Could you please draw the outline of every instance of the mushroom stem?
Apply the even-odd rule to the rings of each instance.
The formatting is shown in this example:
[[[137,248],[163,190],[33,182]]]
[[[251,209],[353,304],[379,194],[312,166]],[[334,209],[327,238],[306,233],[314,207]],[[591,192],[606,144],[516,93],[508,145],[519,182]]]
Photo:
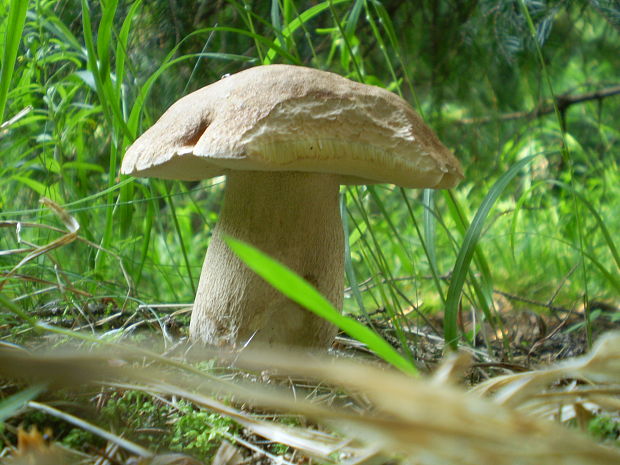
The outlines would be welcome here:
[[[249,342],[253,345],[324,347],[332,342],[337,328],[283,296],[241,262],[223,241],[223,236],[230,236],[247,242],[283,263],[312,284],[340,310],[342,306],[344,279],[344,240],[338,202],[339,183],[336,176],[328,174],[289,172],[236,171],[228,173],[222,210],[207,251],[191,318],[190,333],[193,340],[207,344],[243,346]]]

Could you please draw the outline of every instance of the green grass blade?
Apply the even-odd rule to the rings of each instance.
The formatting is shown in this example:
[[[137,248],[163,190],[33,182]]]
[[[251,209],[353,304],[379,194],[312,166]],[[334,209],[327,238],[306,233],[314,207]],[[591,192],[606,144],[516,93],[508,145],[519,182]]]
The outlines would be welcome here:
[[[263,45],[260,40],[258,40],[259,35],[256,32],[256,28],[254,23],[254,19],[259,20],[257,21],[262,22],[262,19],[258,17],[251,12],[251,6],[247,2],[247,0],[243,0],[243,6],[237,5],[237,8],[241,16],[244,20],[245,24],[249,31],[253,36],[256,48],[256,52],[261,63],[265,62],[264,61],[264,52],[262,46]],[[231,1],[231,4],[236,4],[236,3]]]
[[[27,311],[23,310],[11,300],[6,297],[0,293],[0,309],[4,308],[18,317],[25,321],[29,324],[34,328],[36,328],[37,322],[36,318],[32,318]],[[0,290],[6,279],[1,281],[0,282]]]
[[[498,320],[492,316],[492,307],[493,303],[492,299],[493,283],[489,265],[485,255],[481,249],[476,245],[473,252],[473,260],[480,274],[480,280],[471,275],[471,282],[477,299],[477,303],[494,331],[496,330],[495,324]],[[463,206],[458,200],[452,191],[446,191],[446,196],[451,215],[461,236],[465,236],[470,225],[466,218],[466,214],[463,210]]]
[[[196,285],[194,280],[190,262],[182,232],[179,223],[173,198],[169,191],[167,183],[162,183],[165,191],[165,197],[171,213],[175,230],[179,243],[187,272],[192,290],[192,294],[196,295]]]
[[[186,60],[201,57],[219,58],[228,60],[251,61],[255,61],[251,57],[235,54],[216,53],[196,54],[185,55],[177,58],[173,58],[179,48],[185,41],[194,36],[205,33],[220,32],[230,32],[246,36],[253,39],[258,43],[267,45],[275,49],[275,51],[294,64],[302,64],[299,60],[277,45],[273,42],[257,34],[236,28],[216,26],[197,30],[187,36],[168,53],[162,64],[146,81],[141,87],[133,105],[128,120],[128,126],[133,134],[137,134],[139,120],[148,94],[156,80],[169,68],[175,64]],[[134,141],[135,135],[130,137],[130,141]]]
[[[21,40],[26,18],[26,14],[29,2],[25,0],[11,0],[9,7],[6,32],[4,40],[4,49],[2,59],[2,65],[0,71],[0,123],[4,121],[4,115],[9,89],[11,83],[19,46]]]
[[[587,208],[592,216],[596,221],[603,235],[609,249],[613,257],[617,267],[620,271],[620,255],[616,246],[613,238],[607,227],[605,222],[597,210],[597,208],[584,196],[575,189],[572,185],[557,181],[550,181],[550,183],[559,186],[568,191]]]
[[[374,10],[379,18],[379,22],[384,32],[379,36],[386,36],[393,51],[394,56],[400,65],[403,78],[409,89],[415,104],[416,109],[424,117],[422,109],[417,97],[412,81],[410,68],[404,60],[401,46],[391,17],[383,4],[375,0],[371,1]],[[398,82],[389,58],[387,62],[395,82]],[[367,15],[372,18],[368,9],[368,3],[366,0],[365,5],[367,11]],[[373,20],[369,21],[374,32],[376,28]],[[402,95],[400,84],[397,91]]]
[[[371,324],[371,322],[363,301],[354,267],[351,258],[349,225],[346,207],[346,195],[342,194],[340,198],[340,210],[343,221],[343,225],[345,241],[345,273],[352,293],[359,309],[365,317],[369,324]]]
[[[343,24],[346,24],[347,20],[340,21],[333,6],[333,1],[329,0],[329,7],[332,18],[338,29],[349,58],[347,65],[352,63],[359,82],[364,82],[364,75],[360,63],[362,60],[358,53],[354,53],[353,47],[351,45],[351,36],[346,35]]]
[[[289,23],[286,27],[282,29],[281,34],[285,39],[289,37],[300,27],[305,23],[326,10],[330,8],[330,4],[337,4],[351,1],[349,0],[329,0],[313,6],[304,11],[299,16]],[[277,55],[282,53],[283,49],[280,40],[275,40],[271,45],[263,61],[263,64],[269,64],[273,63]],[[284,57],[289,59],[290,55],[287,51]],[[261,42],[265,44],[265,39],[261,38]]]
[[[313,42],[312,32],[303,20],[300,25],[300,27],[302,30],[306,44],[312,58],[310,62],[318,64],[321,63],[321,59],[317,53],[315,45]],[[293,17],[297,18],[301,15],[292,0],[285,1],[284,13],[286,28],[293,21]]]
[[[521,11],[526,20],[537,54],[541,69],[541,73],[546,83],[548,89],[553,98],[553,107],[560,131],[562,142],[560,149],[563,159],[568,169],[570,186],[574,185],[575,173],[574,162],[567,139],[567,133],[564,118],[558,104],[550,74],[546,65],[546,60],[542,52],[540,41],[538,39],[537,32],[525,0],[520,0]],[[592,330],[587,302],[589,298],[588,281],[588,271],[585,265],[585,260],[581,260],[581,265],[584,293],[584,302],[586,322],[586,336],[589,348],[592,346]],[[577,203],[576,191],[572,189],[573,195],[572,199],[577,225],[577,229],[580,251],[583,256],[585,249],[584,238],[586,233],[583,228],[583,221]]]
[[[392,217],[388,211],[381,198],[377,193],[375,186],[369,185],[367,189],[373,201],[383,216],[383,217],[389,228],[392,232],[392,237],[394,237],[407,256],[410,261],[412,259],[409,247],[405,242],[403,238],[401,233],[392,220]]]
[[[28,12],[27,16],[29,20],[36,21],[40,23],[51,35],[56,37],[62,41],[66,46],[70,45],[74,52],[79,54],[81,57],[86,58],[83,47],[78,39],[64,23],[63,23],[49,8],[41,12]]]
[[[597,209],[586,197],[576,190],[569,184],[555,180],[545,180],[533,185],[524,193],[516,204],[511,224],[510,241],[514,257],[516,228],[519,215],[525,201],[530,193],[537,188],[550,184],[561,188],[567,191],[572,195],[574,199],[578,200],[587,208],[599,227],[613,258],[617,268],[620,270],[620,255],[614,241],[613,237],[608,228],[605,221],[601,216]]]
[[[278,40],[281,45],[286,48],[286,43],[281,31],[282,31],[282,17],[281,19],[279,0],[271,0],[271,24],[276,34]]]
[[[216,53],[212,54],[208,53],[196,54],[186,55],[173,59],[169,61],[165,60],[163,64],[150,76],[141,87],[132,107],[128,121],[128,126],[133,133],[137,134],[140,117],[145,105],[146,99],[153,85],[162,74],[171,67],[183,61],[190,60],[194,58],[201,57],[219,58],[228,60],[249,61],[253,61],[253,59],[239,55]],[[136,137],[133,137],[129,140],[133,141]],[[171,53],[168,58],[173,54]]]
[[[10,418],[26,406],[28,402],[34,399],[47,389],[45,385],[37,384],[24,389],[0,401],[0,423],[1,423]]]
[[[372,30],[374,39],[379,43],[379,48],[384,58],[387,67],[394,83],[398,83],[399,81],[394,68],[392,61],[394,58],[393,54],[389,52],[384,40],[385,30],[386,32],[384,18],[379,19],[384,27],[384,32],[380,31],[366,3],[366,19]],[[398,91],[401,96],[400,86],[398,86]],[[389,15],[387,19],[389,22]]]
[[[423,216],[425,234],[423,235],[416,219],[410,202],[404,189],[401,188],[401,195],[406,206],[413,226],[420,241],[421,246],[427,258],[432,277],[439,296],[445,306],[446,297],[442,286],[436,261],[435,246],[435,223],[437,220],[433,213],[434,207],[427,198],[426,191],[433,192],[432,190],[425,190],[424,199],[424,218]],[[434,222],[432,228],[426,224],[430,221]],[[431,200],[435,195],[430,195]],[[428,231],[432,229],[432,233]]]
[[[361,13],[363,9],[365,0],[356,0],[344,24],[344,32],[347,37],[353,36],[358,25],[359,18]]]
[[[122,89],[125,72],[125,63],[128,56],[128,48],[129,38],[131,30],[132,22],[143,1],[139,0],[132,5],[123,21],[118,38],[115,55],[116,61],[115,67],[116,71],[116,91],[119,95],[123,95]]]
[[[407,374],[418,375],[417,369],[380,336],[372,330],[351,318],[344,316],[323,296],[311,285],[288,268],[247,243],[229,237],[225,239],[228,245],[241,259],[250,268],[275,288],[294,301],[321,317],[327,320],[357,340],[364,343],[381,358]]]
[[[372,256],[377,268],[377,273],[372,273],[376,276],[380,276],[384,279],[378,279],[378,284],[385,280],[386,286],[379,286],[379,291],[382,295],[382,300],[387,314],[394,327],[394,330],[403,350],[412,361],[414,356],[409,345],[405,327],[411,325],[402,307],[402,295],[395,284],[393,272],[391,265],[384,252],[384,245],[379,238],[378,233],[373,227],[373,223],[363,205],[362,196],[359,189],[355,189],[353,197],[362,219],[367,226],[366,232],[372,242],[372,246],[368,245],[366,239],[362,238],[365,245]],[[381,201],[377,202],[378,197],[373,197],[373,201],[381,210]],[[366,191],[370,193],[372,186],[367,186]],[[384,213],[384,219],[388,214]]]
[[[447,295],[444,326],[444,338],[447,345],[456,350],[458,346],[458,333],[457,318],[460,299],[464,283],[479,239],[483,229],[485,220],[493,205],[507,186],[523,167],[527,165],[536,155],[532,155],[521,160],[513,165],[497,180],[483,200],[470,225],[465,236],[454,267],[450,284]]]
[[[102,5],[103,14],[97,35],[93,31],[89,4],[87,0],[81,0],[83,26],[84,30],[84,40],[87,52],[87,63],[88,69],[92,74],[95,84],[95,90],[110,129],[121,128],[127,136],[131,135],[116,104],[110,80],[110,62],[109,49],[111,45],[111,30],[117,2],[113,2],[109,5]],[[111,193],[106,198],[108,207],[105,213],[106,219],[100,244],[102,248],[107,248],[111,242],[113,223],[113,208],[114,200]],[[108,170],[111,175],[108,182],[108,189],[114,185],[116,169],[119,141],[115,140],[110,145],[110,156]],[[97,252],[95,262],[95,273],[101,273],[105,266],[104,254]],[[95,45],[95,36],[97,37]]]
[[[95,48],[95,34],[92,27],[90,8],[87,0],[81,0],[83,25],[84,29],[84,40],[87,52],[87,65],[93,76],[95,83],[97,95],[104,111],[104,114],[111,127],[118,127],[126,136],[131,138],[132,135],[122,115],[115,99],[109,72],[110,68],[108,47],[111,47],[111,42],[105,42],[98,37],[97,42],[97,48]],[[109,38],[109,33],[101,31],[102,25],[100,25],[98,32]],[[115,160],[115,154],[111,153],[113,160]],[[101,61],[103,57],[107,60],[105,62]]]
[[[151,237],[153,229],[153,224],[155,216],[155,202],[150,198],[147,202],[147,208],[143,222],[141,248],[140,257],[137,269],[133,274],[136,285],[138,287],[141,279],[143,270],[148,258],[149,250],[151,243]]]
[[[110,53],[112,41],[112,36],[114,23],[114,19],[118,5],[118,0],[109,0],[100,6],[102,6],[102,16],[97,33],[97,49],[99,64],[99,72],[101,76],[108,76],[111,71],[110,60]]]
[[[423,200],[424,210],[423,214],[424,236],[427,248],[427,255],[431,269],[435,273],[437,269],[436,248],[436,242],[435,238],[436,230],[436,221],[432,212],[434,211],[434,190],[430,189],[424,189],[423,196]]]
[[[127,109],[125,79],[125,68],[126,62],[129,58],[128,49],[129,40],[132,22],[142,2],[139,0],[132,5],[123,21],[117,40],[115,54],[115,72],[116,80],[114,84],[113,92],[118,100],[124,124],[127,119]],[[116,221],[121,223],[121,234],[124,238],[130,235],[131,215],[133,211],[133,206],[127,201],[133,198],[135,191],[134,184],[129,184],[121,189],[119,193],[120,205],[116,212]],[[144,260],[142,256],[139,267],[140,274],[134,276],[134,281],[139,281]],[[125,141],[121,140],[118,144],[119,149],[124,151],[125,145]],[[145,246],[148,251],[148,235]],[[116,169],[116,159],[114,162],[114,169]]]
[[[614,289],[617,294],[620,294],[620,280],[617,274],[609,272],[605,266],[595,257],[587,252],[583,251],[583,255],[590,260],[590,261],[599,270],[601,274]]]

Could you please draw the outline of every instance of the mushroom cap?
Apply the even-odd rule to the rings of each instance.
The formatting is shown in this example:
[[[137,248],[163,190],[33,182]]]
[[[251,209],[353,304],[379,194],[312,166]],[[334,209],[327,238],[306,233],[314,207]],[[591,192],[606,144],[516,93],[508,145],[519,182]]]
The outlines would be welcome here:
[[[160,119],[129,147],[122,163],[121,173],[135,176],[185,180],[200,180],[224,174],[229,170],[287,171],[314,172],[336,174],[342,184],[391,183],[410,188],[452,188],[463,176],[459,162],[405,100],[384,89],[351,81],[336,74],[305,67],[286,65],[270,65],[254,67],[219,80],[178,100],[162,115]]]

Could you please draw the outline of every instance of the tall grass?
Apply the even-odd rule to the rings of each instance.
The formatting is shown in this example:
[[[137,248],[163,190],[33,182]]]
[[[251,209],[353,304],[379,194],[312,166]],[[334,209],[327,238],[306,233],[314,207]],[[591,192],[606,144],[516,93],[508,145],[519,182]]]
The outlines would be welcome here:
[[[26,311],[36,314],[43,305],[54,302],[67,314],[78,315],[89,303],[112,302],[131,311],[137,302],[191,302],[210,232],[218,217],[222,180],[193,184],[119,177],[118,168],[126,147],[181,95],[250,65],[283,62],[332,70],[350,78],[388,88],[410,100],[462,160],[468,178],[454,191],[431,194],[382,185],[343,188],[343,213],[348,233],[346,313],[363,316],[384,308],[401,354],[413,358],[412,330],[419,325],[441,332],[435,315],[442,315],[446,341],[454,346],[505,332],[493,292],[500,290],[543,302],[553,299],[575,309],[584,301],[617,299],[619,260],[614,231],[619,229],[618,104],[613,98],[600,105],[583,103],[556,118],[502,120],[503,81],[493,66],[454,58],[455,73],[480,75],[470,93],[464,93],[457,79],[442,81],[438,75],[450,55],[440,43],[429,43],[423,32],[431,33],[422,7],[411,7],[408,26],[392,3],[372,0],[332,0],[315,3],[287,0],[259,3],[227,1],[194,24],[185,17],[180,41],[170,41],[176,26],[165,6],[138,2],[2,1],[9,14],[0,18],[3,43],[0,88],[0,148],[3,158],[0,170],[1,271],[8,272],[23,257],[24,249],[51,243],[59,233],[27,224],[58,225],[55,215],[37,202],[43,195],[64,206],[79,222],[81,239],[30,261],[4,283],[3,293]],[[613,67],[600,66],[592,75],[593,62],[601,58],[585,46],[599,40],[610,44],[619,37],[592,9],[581,16],[569,8],[566,12],[586,45],[569,55],[559,42],[548,46],[566,62],[548,65],[544,47],[512,62],[522,111],[533,108],[537,102],[593,81],[604,84],[613,79]],[[473,10],[458,33],[476,25],[486,35],[484,9]],[[482,323],[467,329],[459,323],[459,317],[473,312]],[[476,126],[462,122],[467,116],[488,116],[491,121]],[[537,32],[530,5],[523,1],[522,15]],[[482,50],[486,45],[472,33],[466,37]],[[491,57],[503,67],[502,57]]]
[[[27,3],[14,0],[10,2],[7,19],[5,24],[4,31],[5,35],[4,42],[2,65],[0,68],[0,120],[3,120],[4,111],[6,105],[8,92],[13,73],[15,62],[17,56],[20,38],[24,27],[27,9]]]

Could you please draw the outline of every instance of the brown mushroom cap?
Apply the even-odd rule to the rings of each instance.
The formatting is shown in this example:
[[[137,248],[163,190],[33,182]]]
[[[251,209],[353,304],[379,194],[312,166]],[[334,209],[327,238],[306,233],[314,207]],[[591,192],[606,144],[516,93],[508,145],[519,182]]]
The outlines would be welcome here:
[[[179,100],[129,148],[122,163],[121,172],[135,176],[185,180],[198,180],[225,174],[226,170],[293,171],[337,174],[341,184],[391,183],[410,188],[452,188],[463,176],[459,162],[405,100],[382,88],[358,83],[335,74],[310,68],[286,65],[256,66],[222,79]]]

